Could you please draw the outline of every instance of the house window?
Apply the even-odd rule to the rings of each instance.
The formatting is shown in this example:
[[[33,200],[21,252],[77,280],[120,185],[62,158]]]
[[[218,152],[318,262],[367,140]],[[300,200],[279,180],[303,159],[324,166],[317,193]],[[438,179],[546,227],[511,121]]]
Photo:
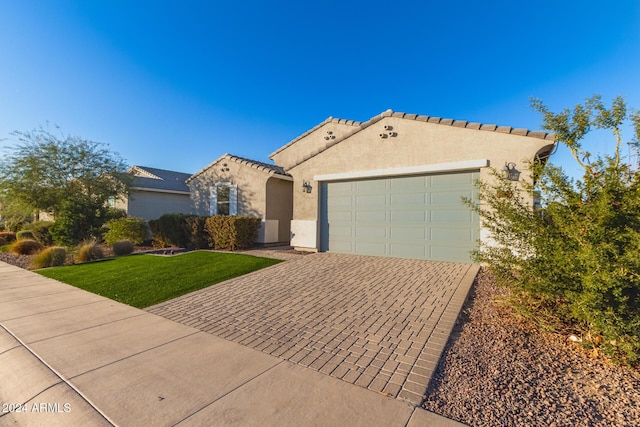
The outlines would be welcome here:
[[[211,190],[210,215],[237,215],[237,186],[229,183],[219,183],[212,187]]]

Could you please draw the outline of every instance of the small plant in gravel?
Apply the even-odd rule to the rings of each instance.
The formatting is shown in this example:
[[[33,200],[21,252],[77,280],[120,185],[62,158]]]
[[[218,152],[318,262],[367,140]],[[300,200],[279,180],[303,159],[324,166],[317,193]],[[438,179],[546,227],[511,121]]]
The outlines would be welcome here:
[[[14,232],[8,231],[2,231],[4,232],[0,232],[0,238],[4,239],[7,243],[11,243],[15,241],[16,241],[16,235]]]
[[[31,231],[27,230],[21,230],[16,233],[16,239],[19,240],[36,240],[34,235]]]
[[[104,254],[101,248],[98,243],[96,239],[89,239],[91,240],[86,240],[79,245],[77,249],[76,260],[79,262],[86,262],[93,261],[104,258]]]
[[[121,241],[114,242],[112,246],[114,254],[117,256],[127,255],[132,253],[134,249],[134,245],[131,241],[127,240],[119,240]]]
[[[12,244],[11,248],[12,252],[21,255],[32,255],[40,252],[43,248],[42,244],[34,240],[26,239],[24,240],[19,240]]]
[[[61,266],[65,264],[67,255],[66,248],[58,246],[49,247],[44,250],[35,256],[32,262],[32,267],[37,269],[42,268]]]

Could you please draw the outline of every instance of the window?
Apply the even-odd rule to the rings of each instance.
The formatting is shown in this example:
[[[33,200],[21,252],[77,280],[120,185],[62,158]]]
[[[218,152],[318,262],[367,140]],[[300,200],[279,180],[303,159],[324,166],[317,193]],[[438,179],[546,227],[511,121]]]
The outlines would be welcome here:
[[[212,187],[211,190],[210,215],[237,215],[237,186],[229,183],[220,183]]]

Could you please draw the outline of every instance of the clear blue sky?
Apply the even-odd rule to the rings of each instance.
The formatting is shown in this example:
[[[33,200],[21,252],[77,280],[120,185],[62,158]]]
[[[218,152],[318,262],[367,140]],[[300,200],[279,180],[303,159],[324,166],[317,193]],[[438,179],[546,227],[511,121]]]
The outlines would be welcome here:
[[[9,132],[30,130],[46,122],[59,125],[64,132],[107,144],[129,163],[193,173],[226,152],[267,162],[270,153],[329,116],[363,121],[389,108],[399,111],[540,130],[541,118],[529,107],[529,97],[539,97],[556,111],[598,93],[608,100],[621,93],[632,106],[640,107],[640,1],[632,0],[606,2],[586,0],[492,1],[262,1],[23,1],[0,2],[0,138],[9,138],[0,145],[13,145]],[[567,162],[566,153],[558,152],[555,163]]]

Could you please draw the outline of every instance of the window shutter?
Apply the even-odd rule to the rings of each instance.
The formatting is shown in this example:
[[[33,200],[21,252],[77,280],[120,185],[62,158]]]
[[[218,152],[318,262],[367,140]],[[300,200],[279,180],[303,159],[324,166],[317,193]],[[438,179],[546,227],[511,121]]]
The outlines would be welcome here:
[[[212,186],[210,190],[211,194],[210,199],[210,215],[216,215],[217,213],[217,186]]]
[[[238,215],[237,202],[237,185],[230,185],[229,188],[230,189],[229,194],[229,215]]]

